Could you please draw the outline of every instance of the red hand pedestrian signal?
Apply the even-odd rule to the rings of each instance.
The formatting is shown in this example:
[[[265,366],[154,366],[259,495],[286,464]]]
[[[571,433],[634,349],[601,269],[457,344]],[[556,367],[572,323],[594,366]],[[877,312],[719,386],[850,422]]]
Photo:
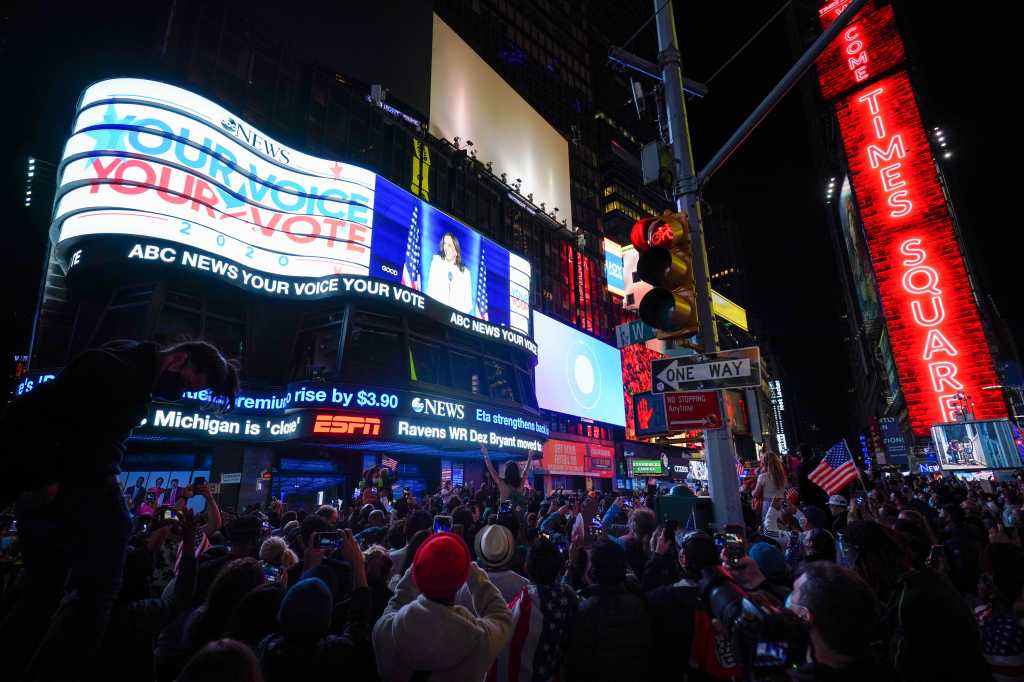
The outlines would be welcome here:
[[[648,399],[641,399],[637,408],[637,415],[640,427],[645,430],[650,428],[650,421],[654,414]]]

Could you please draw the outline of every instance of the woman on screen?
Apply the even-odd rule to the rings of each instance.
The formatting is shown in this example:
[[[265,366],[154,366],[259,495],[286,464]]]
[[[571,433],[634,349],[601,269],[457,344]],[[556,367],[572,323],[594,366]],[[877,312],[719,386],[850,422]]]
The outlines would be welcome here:
[[[439,246],[439,253],[433,256],[429,269],[426,295],[468,315],[473,308],[471,273],[462,261],[460,244],[452,232],[445,232]]]

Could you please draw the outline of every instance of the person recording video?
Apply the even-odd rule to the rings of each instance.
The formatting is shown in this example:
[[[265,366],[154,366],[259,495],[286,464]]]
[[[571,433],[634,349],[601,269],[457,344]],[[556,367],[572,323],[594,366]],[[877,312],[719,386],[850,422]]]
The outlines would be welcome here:
[[[473,307],[471,273],[462,260],[460,243],[451,232],[445,232],[439,245],[439,252],[433,256],[428,273],[426,292],[428,296],[469,315]]]

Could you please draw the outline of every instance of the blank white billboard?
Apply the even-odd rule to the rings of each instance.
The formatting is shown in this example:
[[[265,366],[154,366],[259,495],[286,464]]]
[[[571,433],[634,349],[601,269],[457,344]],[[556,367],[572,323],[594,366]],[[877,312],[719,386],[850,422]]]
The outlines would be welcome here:
[[[533,194],[534,205],[544,202],[548,213],[557,206],[559,222],[563,217],[572,225],[568,141],[528,104],[449,27],[435,14],[433,18],[433,32],[429,129],[434,136],[451,140],[458,136],[462,144],[471,139],[481,162],[492,162],[495,175],[506,173],[509,185],[519,177],[522,181],[521,195]]]

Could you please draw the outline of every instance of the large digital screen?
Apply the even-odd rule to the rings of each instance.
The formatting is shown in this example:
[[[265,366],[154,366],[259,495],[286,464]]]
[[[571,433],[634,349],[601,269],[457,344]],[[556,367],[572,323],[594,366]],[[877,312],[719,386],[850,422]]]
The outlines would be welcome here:
[[[436,137],[451,140],[459,139],[460,147],[474,152],[481,163],[493,163],[493,173],[506,175],[508,185],[520,181],[519,195],[531,198],[535,206],[544,205],[546,212],[558,208],[557,218],[572,222],[568,141],[537,112],[492,68],[441,19],[434,14],[431,66],[429,131]],[[509,40],[509,46],[498,55],[513,64],[527,60],[526,53]],[[563,68],[554,62],[551,67],[557,71]]]
[[[288,292],[295,277],[314,282],[307,290],[317,292],[316,282],[347,275],[370,277],[417,291],[464,314],[530,335],[529,300],[531,269],[528,262],[376,174],[353,165],[310,156],[279,143],[211,101],[179,88],[149,80],[115,79],[95,83],[82,93],[72,133],[63,154],[51,233],[61,257],[71,262],[72,247],[88,238],[123,236],[158,240],[192,248],[212,259],[207,267],[242,287],[277,296]]]
[[[534,311],[534,336],[538,346],[538,362],[535,369],[537,401],[540,408],[621,426],[625,426],[625,416],[620,353],[616,348],[595,339],[567,325]]]
[[[934,425],[931,430],[933,440],[941,467],[946,470],[1016,468],[1023,465],[1009,420],[998,420],[955,422]]]

